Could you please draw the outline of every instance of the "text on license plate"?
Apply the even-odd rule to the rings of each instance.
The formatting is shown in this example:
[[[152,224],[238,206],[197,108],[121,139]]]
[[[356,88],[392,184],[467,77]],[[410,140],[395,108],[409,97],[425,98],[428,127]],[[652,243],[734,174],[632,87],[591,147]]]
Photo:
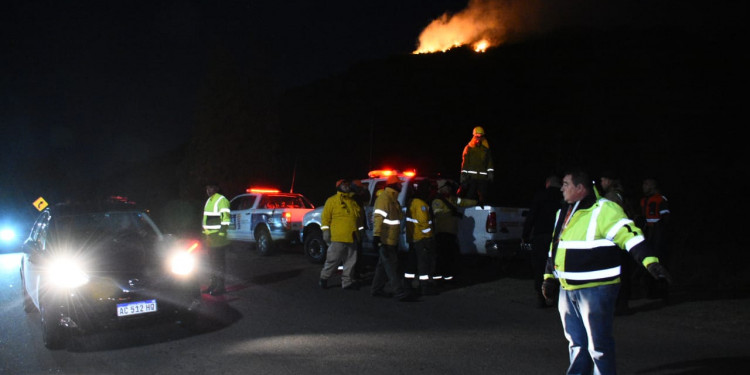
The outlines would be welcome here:
[[[117,304],[117,316],[127,316],[139,314],[150,313],[157,311],[157,305],[156,300],[148,300],[144,301],[140,301],[127,303]]]

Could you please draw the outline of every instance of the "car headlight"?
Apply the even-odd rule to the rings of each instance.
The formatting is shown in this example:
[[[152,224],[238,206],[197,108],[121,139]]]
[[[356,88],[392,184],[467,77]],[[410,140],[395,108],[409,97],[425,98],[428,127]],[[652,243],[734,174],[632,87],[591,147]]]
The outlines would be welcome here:
[[[178,251],[173,254],[170,259],[170,268],[172,272],[178,275],[186,275],[190,274],[194,271],[195,267],[195,260],[194,256],[190,253],[182,251]]]
[[[1,229],[0,230],[0,241],[10,243],[16,240],[16,234],[14,229],[9,227],[5,227]]]
[[[52,285],[61,288],[75,288],[84,285],[90,281],[89,276],[83,269],[82,265],[74,259],[66,258],[59,258],[53,260],[49,265],[47,270]]]

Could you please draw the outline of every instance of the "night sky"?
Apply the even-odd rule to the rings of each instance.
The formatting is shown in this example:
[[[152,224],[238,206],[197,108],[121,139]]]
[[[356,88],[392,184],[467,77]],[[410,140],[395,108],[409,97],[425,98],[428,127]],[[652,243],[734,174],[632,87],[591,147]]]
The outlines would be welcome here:
[[[419,34],[430,22],[446,12],[459,12],[467,6],[467,0],[303,1],[10,1],[6,1],[0,14],[0,138],[4,141],[0,162],[2,205],[51,193],[34,185],[36,171],[51,163],[72,179],[111,172],[114,166],[124,162],[148,162],[181,147],[191,137],[199,92],[207,79],[209,58],[219,48],[233,57],[239,67],[261,78],[278,95],[336,76],[361,63],[409,55],[417,46]],[[727,96],[720,105],[705,107],[731,110],[738,100],[726,94],[723,84],[737,84],[733,74],[738,66],[746,66],[746,44],[738,36],[745,22],[735,2],[667,2],[597,1],[554,1],[534,0],[515,4],[506,35],[514,43],[563,30],[585,30],[593,37],[602,32],[638,30],[640,37],[649,29],[670,30],[669,37],[679,39],[682,31],[697,44],[714,44],[719,37],[723,46],[730,46],[712,61],[696,63],[706,69],[683,73],[696,83],[688,86],[701,96],[707,91]],[[725,140],[714,134],[723,132],[733,145],[732,130],[725,122],[732,114],[716,113],[717,123],[706,124],[710,143]],[[706,134],[693,128],[683,130],[670,124],[669,131],[664,131],[673,146],[689,134]],[[724,154],[701,164],[710,168],[733,156]],[[597,40],[590,48],[608,50],[606,41]],[[486,0],[475,3],[507,5],[512,2]],[[713,157],[712,146],[695,152]],[[644,56],[640,60],[646,67],[654,56]],[[670,188],[676,188],[680,181],[673,181]],[[680,45],[689,45],[690,41],[679,40]]]

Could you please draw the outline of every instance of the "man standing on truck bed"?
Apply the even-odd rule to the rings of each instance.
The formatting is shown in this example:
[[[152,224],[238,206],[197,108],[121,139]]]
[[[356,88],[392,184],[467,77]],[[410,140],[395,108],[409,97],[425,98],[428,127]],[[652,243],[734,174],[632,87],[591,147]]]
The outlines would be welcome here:
[[[466,199],[476,200],[478,205],[484,205],[489,199],[489,184],[493,182],[494,176],[494,165],[488,142],[485,137],[485,130],[480,126],[473,128],[473,137],[465,147],[462,154],[462,161],[460,178],[461,190],[459,197]]]
[[[398,196],[402,186],[402,181],[397,177],[392,175],[387,178],[385,188],[377,197],[374,203],[373,219],[374,223],[373,238],[373,247],[378,250],[379,256],[371,288],[371,296],[384,297],[389,295],[383,290],[388,280],[391,291],[399,301],[408,301],[413,300],[412,295],[404,289],[403,274],[400,269],[398,258],[398,248],[401,226],[402,208],[398,201]]]

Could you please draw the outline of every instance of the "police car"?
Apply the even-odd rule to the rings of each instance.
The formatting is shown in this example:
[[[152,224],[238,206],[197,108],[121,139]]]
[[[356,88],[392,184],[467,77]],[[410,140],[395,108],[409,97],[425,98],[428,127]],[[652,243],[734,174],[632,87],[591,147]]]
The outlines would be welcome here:
[[[254,245],[260,255],[269,255],[273,250],[275,243],[279,241],[298,242],[302,226],[302,217],[315,208],[308,198],[299,193],[284,193],[277,189],[263,188],[247,188],[246,193],[234,197],[230,202],[230,224],[227,235],[231,241]]]

